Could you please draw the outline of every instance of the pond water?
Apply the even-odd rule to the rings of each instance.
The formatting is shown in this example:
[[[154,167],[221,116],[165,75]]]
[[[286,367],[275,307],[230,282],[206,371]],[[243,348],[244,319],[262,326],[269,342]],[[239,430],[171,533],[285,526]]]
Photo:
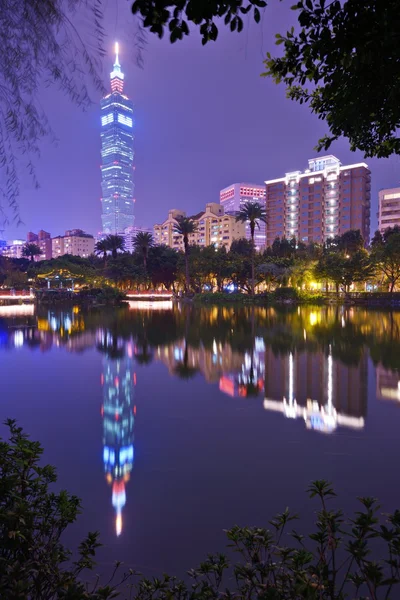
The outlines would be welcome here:
[[[304,527],[312,521],[314,508],[304,491],[314,478],[332,481],[346,512],[356,508],[356,495],[378,496],[387,511],[400,507],[400,484],[395,471],[400,448],[400,314],[335,307],[304,307],[287,310],[220,307],[203,308],[181,307],[165,302],[132,304],[118,310],[82,312],[76,307],[63,310],[35,309],[31,306],[0,307],[0,350],[1,420],[15,417],[28,433],[44,445],[46,461],[57,466],[60,486],[82,497],[84,512],[68,536],[74,544],[89,530],[99,530],[104,547],[99,553],[100,569],[109,567],[116,558],[150,575],[166,572],[182,575],[211,552],[223,551],[225,542],[223,530],[236,524],[265,526],[272,515],[288,506],[302,515]]]

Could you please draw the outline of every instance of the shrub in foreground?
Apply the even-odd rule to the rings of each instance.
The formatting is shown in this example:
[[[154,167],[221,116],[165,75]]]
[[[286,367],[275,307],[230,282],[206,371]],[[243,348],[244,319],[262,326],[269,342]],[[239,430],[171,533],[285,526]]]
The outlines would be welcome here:
[[[269,522],[270,528],[234,527],[227,531],[231,557],[235,552],[239,559],[233,563],[223,554],[211,555],[196,569],[189,572],[187,582],[165,575],[160,579],[147,579],[131,571],[118,575],[121,568],[117,562],[112,580],[102,587],[97,577],[92,587],[82,582],[88,579],[85,570],[93,571],[96,550],[99,546],[98,533],[90,533],[80,545],[77,558],[73,560],[71,551],[62,544],[61,537],[66,528],[75,521],[81,510],[80,499],[63,491],[57,494],[48,487],[57,480],[54,467],[39,465],[42,449],[39,443],[30,441],[14,421],[7,421],[11,439],[0,442],[0,597],[9,600],[101,600],[119,597],[141,600],[192,600],[229,599],[295,600],[394,599],[399,597],[400,565],[400,511],[381,517],[377,502],[371,498],[360,498],[360,510],[347,520],[341,511],[328,506],[335,495],[328,482],[315,481],[308,491],[311,498],[317,498],[319,502],[314,532],[304,536],[291,528],[297,517],[286,510]]]

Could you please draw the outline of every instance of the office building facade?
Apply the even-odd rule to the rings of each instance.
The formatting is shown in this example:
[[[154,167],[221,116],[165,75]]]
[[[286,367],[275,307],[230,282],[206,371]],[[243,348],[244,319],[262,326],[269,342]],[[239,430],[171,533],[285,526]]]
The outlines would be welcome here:
[[[379,191],[378,223],[378,229],[382,234],[387,228],[392,228],[396,226],[400,227],[400,187],[392,188],[384,189]]]
[[[366,244],[370,241],[370,171],[365,162],[343,166],[337,157],[330,155],[308,160],[308,170],[289,172],[283,177],[266,181],[266,208],[267,214],[266,243],[269,247],[277,237],[295,238],[306,243],[312,242],[323,243],[328,239],[352,229],[360,230]]]
[[[245,237],[245,224],[236,221],[236,217],[225,213],[222,205],[215,203],[208,203],[205,210],[191,217],[197,226],[196,232],[189,236],[189,243],[192,245],[198,245],[204,247],[214,245],[216,248],[224,246],[228,252],[233,240]],[[163,223],[155,225],[153,230],[154,240],[157,245],[163,244],[179,250],[184,250],[183,236],[176,234],[174,230],[176,224],[180,217],[186,217],[186,212],[175,209],[171,209],[168,214],[168,218]]]
[[[265,185],[244,183],[235,183],[225,188],[220,191],[220,203],[224,208],[225,214],[236,215],[247,202],[257,202],[265,206],[266,194],[266,190]],[[255,246],[258,251],[264,250],[266,243],[266,224],[261,222],[255,231]],[[245,236],[249,241],[251,238],[250,227],[247,222],[245,229]]]
[[[107,234],[122,234],[127,227],[134,226],[134,184],[133,179],[134,161],[133,143],[134,139],[133,130],[133,104],[123,92],[124,76],[119,62],[118,45],[116,45],[116,57],[110,77],[111,83],[111,93],[101,100],[101,140],[102,216],[102,231]]]

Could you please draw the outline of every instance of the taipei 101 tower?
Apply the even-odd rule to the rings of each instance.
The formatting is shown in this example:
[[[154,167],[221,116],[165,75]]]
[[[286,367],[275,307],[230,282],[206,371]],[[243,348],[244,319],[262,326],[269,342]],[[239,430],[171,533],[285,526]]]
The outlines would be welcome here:
[[[134,225],[134,197],[133,164],[134,157],[133,144],[134,139],[133,130],[133,104],[124,93],[124,77],[119,60],[119,45],[115,43],[115,60],[110,77],[111,92],[101,100],[101,142],[102,214],[102,232],[109,234],[122,234],[126,228]]]

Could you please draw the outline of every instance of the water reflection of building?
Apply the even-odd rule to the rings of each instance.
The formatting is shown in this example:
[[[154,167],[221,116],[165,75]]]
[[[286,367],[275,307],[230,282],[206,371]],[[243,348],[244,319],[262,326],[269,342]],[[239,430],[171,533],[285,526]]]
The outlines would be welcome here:
[[[234,351],[228,343],[218,343],[214,341],[211,349],[203,346],[193,347],[189,345],[188,350],[188,366],[197,370],[203,374],[206,380],[211,383],[217,383],[224,372],[233,369],[240,370],[243,360],[243,354]],[[180,340],[173,344],[168,346],[158,346],[155,356],[167,366],[170,373],[174,373],[176,366],[184,360],[185,348],[185,340]]]
[[[400,372],[386,369],[379,364],[376,369],[376,395],[378,399],[389,400],[400,402]]]
[[[262,392],[264,389],[265,363],[265,344],[262,338],[256,337],[252,351],[245,352],[244,356],[242,356],[242,363],[239,370],[235,370],[232,366],[224,371],[219,380],[219,389],[226,394],[234,397],[238,396],[245,397],[250,394],[255,395]]]
[[[37,330],[35,334],[39,346],[42,351],[48,350],[54,345],[57,347],[62,347],[71,352],[81,352],[94,346],[96,341],[96,335],[94,331],[86,331],[85,322],[84,318],[78,306],[66,309],[60,310],[54,310],[50,309],[39,314],[37,320]]]
[[[265,354],[265,392],[264,409],[283,413],[289,419],[303,418],[308,428],[330,433],[340,426],[358,429],[363,428],[367,407],[367,354],[363,355],[359,364],[355,366],[349,366],[332,358],[331,348],[326,355],[322,350],[314,353],[292,352],[285,356],[276,356],[269,347]]]
[[[123,521],[122,517],[123,509],[126,503],[126,484],[129,480],[134,461],[134,422],[137,408],[134,404],[134,391],[135,377],[132,373],[132,345],[128,343],[124,354],[117,358],[111,358],[106,354],[103,359],[103,371],[101,377],[101,381],[103,388],[103,403],[101,410],[103,421],[103,460],[106,479],[112,488],[112,504],[115,510],[115,520],[116,534],[120,535],[122,531]],[[103,339],[103,348],[106,341]]]
[[[201,372],[208,383],[218,383],[221,391],[231,396],[246,396],[249,383],[253,384],[262,391],[264,384],[264,341],[257,337],[252,351],[244,352],[235,351],[229,343],[222,343],[214,340],[211,348],[207,348],[202,345],[195,347],[189,345],[187,351],[187,367]],[[170,373],[174,373],[178,365],[185,360],[185,340],[180,340],[172,345],[157,348],[156,357],[167,365]]]

